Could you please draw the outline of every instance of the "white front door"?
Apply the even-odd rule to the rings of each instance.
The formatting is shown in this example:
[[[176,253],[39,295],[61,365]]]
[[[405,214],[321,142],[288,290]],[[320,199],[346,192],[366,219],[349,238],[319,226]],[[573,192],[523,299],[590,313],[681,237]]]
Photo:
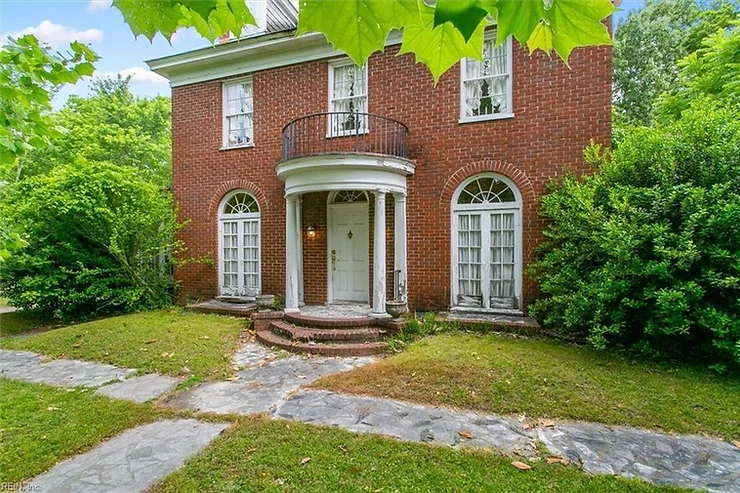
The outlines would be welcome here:
[[[329,266],[330,271],[332,301],[345,301],[368,302],[368,260],[369,252],[368,207],[366,202],[360,204],[351,204],[331,205]]]

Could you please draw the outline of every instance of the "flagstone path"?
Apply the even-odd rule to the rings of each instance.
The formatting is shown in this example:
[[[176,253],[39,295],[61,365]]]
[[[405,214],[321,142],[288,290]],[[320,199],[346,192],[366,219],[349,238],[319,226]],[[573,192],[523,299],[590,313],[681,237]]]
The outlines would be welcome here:
[[[220,413],[249,414],[263,411],[278,419],[289,419],[308,423],[337,426],[348,430],[386,435],[405,440],[461,447],[495,449],[505,453],[534,457],[538,440],[565,463],[580,465],[587,472],[641,478],[655,483],[725,492],[740,491],[740,449],[725,441],[692,436],[671,435],[623,427],[609,427],[598,424],[565,421],[529,429],[515,418],[459,411],[376,398],[299,389],[322,376],[343,371],[373,362],[376,358],[324,358],[293,355],[286,358],[251,342],[234,354],[234,362],[242,368],[234,381],[205,383],[168,399],[166,404],[178,408]],[[155,422],[155,432],[148,431],[153,424],[133,429],[85,454],[64,462],[39,478],[52,486],[81,484],[75,491],[97,491],[97,484],[105,485],[105,491],[113,491],[119,480],[126,491],[139,491],[160,478],[168,467],[176,468],[196,446],[172,445],[176,450],[154,446],[180,421]],[[154,375],[123,379],[134,371],[91,363],[70,361],[53,367],[32,353],[0,350],[0,376],[63,386],[82,385],[92,386],[115,379],[122,381],[99,389],[98,393],[123,398],[148,400],[143,389],[150,389],[150,396],[167,386]],[[129,438],[119,439],[135,432],[144,440],[154,436],[146,452],[130,447]],[[72,379],[73,368],[79,368],[83,373]],[[13,370],[14,364],[19,364],[28,371]],[[207,426],[210,436],[205,443],[215,436]],[[137,463],[139,454],[147,459]]]

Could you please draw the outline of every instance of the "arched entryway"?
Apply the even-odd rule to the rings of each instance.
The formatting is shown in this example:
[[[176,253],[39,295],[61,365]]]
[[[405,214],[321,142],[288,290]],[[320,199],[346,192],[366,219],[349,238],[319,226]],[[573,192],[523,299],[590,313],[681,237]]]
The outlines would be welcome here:
[[[522,275],[522,232],[521,217],[522,201],[520,192],[510,179],[495,173],[482,173],[466,179],[457,189],[452,199],[452,306],[462,309],[495,310],[519,310],[521,305]]]
[[[261,292],[261,256],[260,209],[255,197],[245,190],[235,190],[226,195],[219,206],[218,223],[219,249],[218,261],[219,273],[219,292],[222,297],[243,298],[253,298]]]

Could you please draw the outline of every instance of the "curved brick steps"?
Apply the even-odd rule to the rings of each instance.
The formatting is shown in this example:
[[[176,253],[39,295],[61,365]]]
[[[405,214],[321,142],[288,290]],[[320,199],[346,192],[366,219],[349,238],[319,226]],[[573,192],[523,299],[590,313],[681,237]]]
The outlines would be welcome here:
[[[381,328],[376,327],[338,328],[309,328],[297,326],[284,321],[273,320],[269,326],[269,330],[275,334],[294,341],[305,342],[315,341],[316,342],[353,342],[357,343],[372,342],[376,342],[382,339],[386,335],[387,331]]]
[[[386,351],[387,347],[387,343],[383,342],[361,342],[325,343],[302,342],[285,338],[280,335],[276,334],[271,330],[261,330],[256,333],[256,339],[268,346],[280,348],[290,352],[299,353],[305,353],[326,356],[366,356],[380,354]]]
[[[315,328],[326,328],[337,329],[371,327],[378,325],[378,319],[373,317],[341,318],[332,318],[314,317],[298,313],[288,313],[284,314],[284,320],[289,323],[299,326]]]

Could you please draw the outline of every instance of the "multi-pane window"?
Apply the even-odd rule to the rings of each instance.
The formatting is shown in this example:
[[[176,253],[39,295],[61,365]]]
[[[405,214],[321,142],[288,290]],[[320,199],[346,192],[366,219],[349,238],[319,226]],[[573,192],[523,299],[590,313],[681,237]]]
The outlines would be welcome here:
[[[247,146],[253,144],[253,91],[251,79],[245,79],[237,82],[225,83],[223,87],[223,113],[224,147],[230,147]]]
[[[510,38],[503,44],[497,46],[495,40],[495,30],[491,35],[486,37],[483,47],[483,61],[468,58],[463,60],[461,64],[461,120],[477,120],[512,115],[511,103],[512,99],[511,68],[511,43]]]
[[[518,242],[521,235],[519,222],[520,204],[513,190],[507,183],[493,175],[482,175],[469,181],[457,192],[453,210],[454,223],[453,238],[454,271],[453,290],[455,294],[454,302],[457,306],[490,309],[519,309],[520,246]]]
[[[230,195],[224,203],[220,212],[220,256],[221,286],[220,291],[222,296],[237,297],[253,297],[260,293],[260,216],[259,207],[254,197],[243,191],[239,191]]]
[[[368,132],[368,122],[366,114],[368,106],[367,95],[367,73],[366,66],[361,68],[350,62],[333,63],[329,65],[329,105],[330,117],[328,123],[328,135],[342,135]]]

